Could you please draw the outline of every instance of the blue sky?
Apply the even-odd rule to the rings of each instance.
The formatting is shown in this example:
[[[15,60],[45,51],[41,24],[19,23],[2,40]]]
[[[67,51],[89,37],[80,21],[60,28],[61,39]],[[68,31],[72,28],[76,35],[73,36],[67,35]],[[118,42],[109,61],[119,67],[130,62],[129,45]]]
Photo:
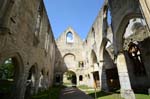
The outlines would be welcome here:
[[[82,39],[86,38],[87,34],[89,31],[94,21],[97,16],[100,9],[103,3],[103,0],[44,0],[44,1],[48,15],[52,28],[55,38],[56,40],[59,37],[62,32],[66,30],[67,27],[71,26],[79,35]]]

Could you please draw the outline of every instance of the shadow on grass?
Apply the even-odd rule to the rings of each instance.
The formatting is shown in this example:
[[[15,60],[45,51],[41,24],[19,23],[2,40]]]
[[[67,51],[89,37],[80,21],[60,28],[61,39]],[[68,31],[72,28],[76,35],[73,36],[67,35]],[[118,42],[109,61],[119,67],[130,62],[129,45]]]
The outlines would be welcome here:
[[[121,99],[120,96],[120,90],[115,89],[117,90],[112,90],[108,92],[102,91],[100,91],[96,92],[96,97],[99,99],[101,97],[102,98],[103,97],[107,97],[111,99],[114,99],[115,96],[115,99],[116,99],[117,96],[119,99]],[[93,97],[95,97],[95,91],[90,91],[92,92],[88,92],[88,96],[89,95]]]
[[[103,91],[98,91],[100,92],[96,92],[96,96],[99,97],[107,96],[113,94],[111,93],[107,93]],[[91,93],[87,94],[93,97],[95,97],[95,92],[91,92],[93,93]]]
[[[134,88],[133,91],[134,89],[134,93],[139,94],[143,94],[148,95],[148,88]]]
[[[49,90],[44,91],[40,92],[36,95],[34,95],[33,94],[32,99],[58,99],[59,97],[60,91],[64,88],[66,88],[66,86],[54,86],[50,88],[49,89]]]
[[[12,92],[13,87],[13,83],[15,82],[12,81],[4,80],[0,80],[0,99],[9,99]]]

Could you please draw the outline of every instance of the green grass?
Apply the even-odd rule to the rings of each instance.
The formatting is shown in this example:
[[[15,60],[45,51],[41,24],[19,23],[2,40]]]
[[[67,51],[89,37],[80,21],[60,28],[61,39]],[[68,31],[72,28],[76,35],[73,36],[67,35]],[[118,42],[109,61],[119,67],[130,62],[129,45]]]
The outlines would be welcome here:
[[[122,98],[121,97],[119,92],[113,93],[108,93],[101,91],[96,93],[97,99],[120,99],[124,99]],[[136,98],[137,99],[150,99],[150,95],[142,94],[135,94]],[[94,98],[95,96],[95,92],[93,91],[86,91],[86,93]]]
[[[32,99],[58,99],[59,97],[60,90],[64,87],[62,86],[55,86],[53,87],[48,90],[41,92],[36,95],[32,96]]]
[[[135,94],[136,98],[137,99],[150,99],[150,95],[142,94]]]
[[[63,83],[64,86],[71,86],[73,84],[69,83]]]
[[[97,99],[124,99],[122,98],[121,98],[119,93],[108,93],[101,91],[100,92],[96,92],[96,95]],[[92,96],[94,99],[95,95],[95,92],[93,91],[89,91],[85,92],[89,94],[88,95]]]
[[[78,87],[78,88],[82,90],[83,89],[94,89],[90,87],[89,87],[86,85],[81,85],[76,87]]]

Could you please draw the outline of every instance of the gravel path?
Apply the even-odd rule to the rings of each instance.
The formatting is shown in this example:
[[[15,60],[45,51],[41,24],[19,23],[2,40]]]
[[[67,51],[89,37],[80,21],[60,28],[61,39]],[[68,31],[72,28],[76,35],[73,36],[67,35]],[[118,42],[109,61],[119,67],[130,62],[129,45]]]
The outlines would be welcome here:
[[[62,90],[61,91],[59,99],[95,99],[91,97],[86,94],[82,91],[78,89],[73,87],[68,87],[70,88],[66,88]]]

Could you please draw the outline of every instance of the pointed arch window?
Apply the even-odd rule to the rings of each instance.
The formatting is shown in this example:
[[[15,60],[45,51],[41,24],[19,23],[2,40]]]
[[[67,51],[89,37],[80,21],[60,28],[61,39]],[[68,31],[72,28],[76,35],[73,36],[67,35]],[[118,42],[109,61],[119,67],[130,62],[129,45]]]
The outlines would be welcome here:
[[[83,76],[81,74],[79,77],[79,81],[83,81]]]
[[[37,13],[37,15],[35,27],[34,37],[35,37],[33,44],[35,46],[37,46],[39,44],[40,40],[40,31],[42,24],[43,10],[43,2],[41,1],[38,8]]]
[[[136,44],[132,42],[130,42],[128,51],[129,55],[133,62],[134,67],[133,65],[134,70],[134,74],[137,76],[142,76],[146,75],[146,71],[144,65],[141,55],[141,53],[140,49],[137,44]]]
[[[73,43],[74,41],[73,35],[72,32],[68,32],[66,36],[66,42],[69,43]]]

